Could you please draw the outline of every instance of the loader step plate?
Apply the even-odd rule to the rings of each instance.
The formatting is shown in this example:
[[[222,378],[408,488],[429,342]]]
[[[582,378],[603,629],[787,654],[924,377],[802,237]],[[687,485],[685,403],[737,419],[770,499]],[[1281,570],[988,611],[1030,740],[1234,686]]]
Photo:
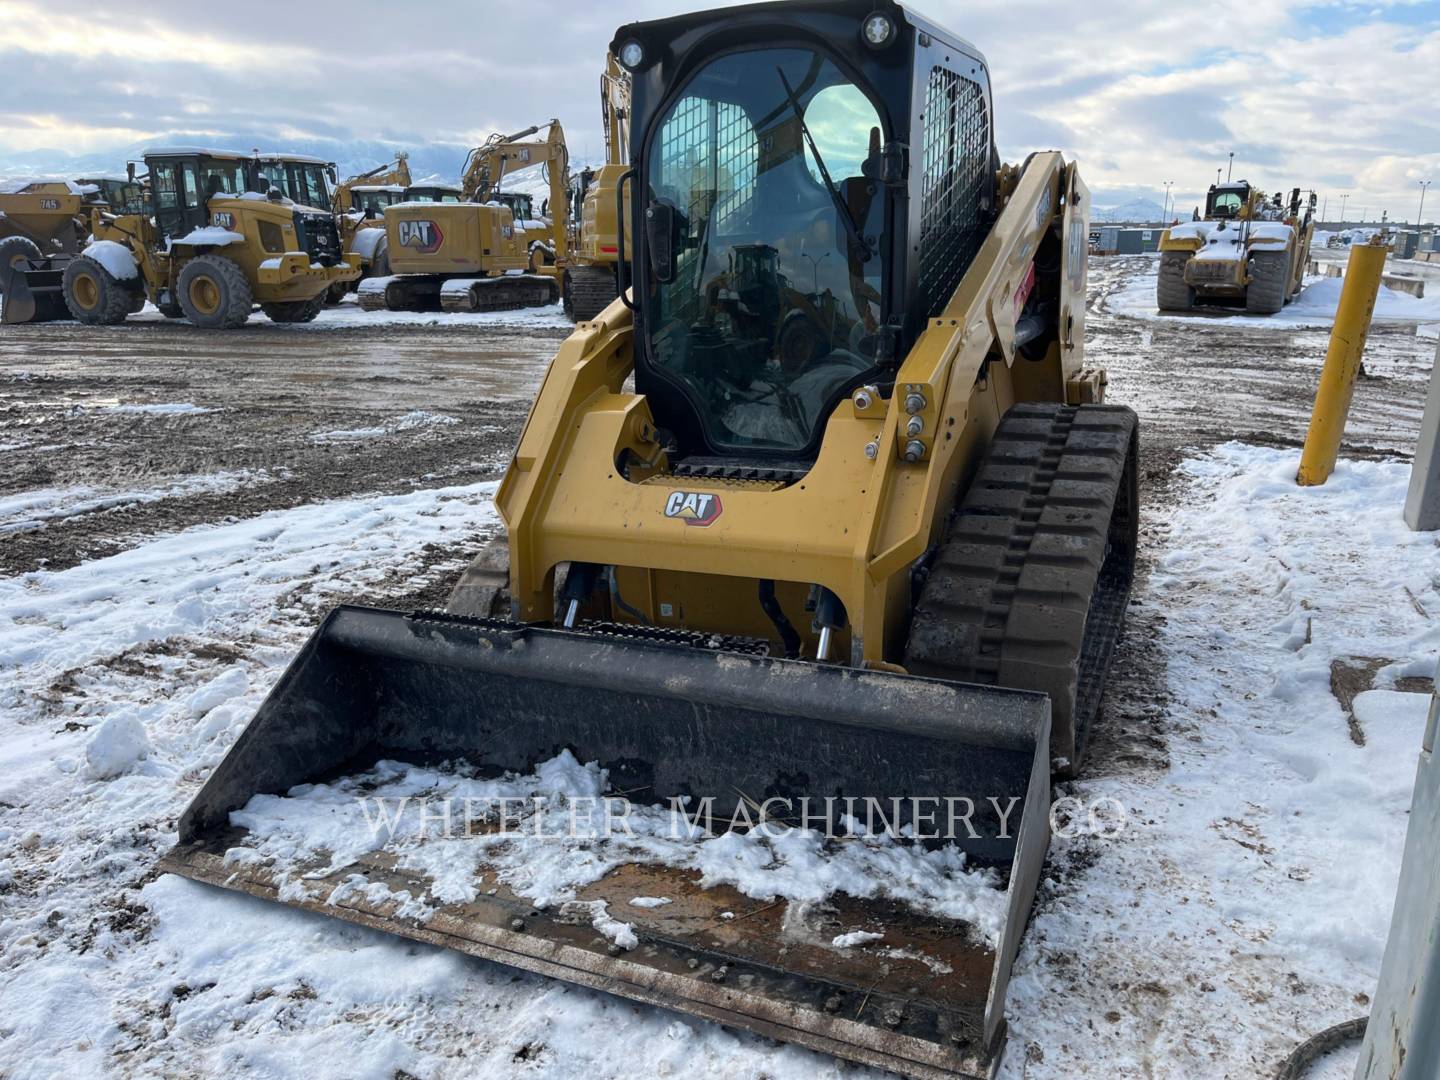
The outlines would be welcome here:
[[[743,654],[676,636],[529,627],[500,620],[339,607],[319,627],[179,820],[179,839],[161,869],[734,1026],[915,1077],[989,1076],[1004,1042],[1004,991],[1036,889],[1049,833],[1049,705],[1043,695]],[[973,829],[949,816],[956,800],[975,803]]]

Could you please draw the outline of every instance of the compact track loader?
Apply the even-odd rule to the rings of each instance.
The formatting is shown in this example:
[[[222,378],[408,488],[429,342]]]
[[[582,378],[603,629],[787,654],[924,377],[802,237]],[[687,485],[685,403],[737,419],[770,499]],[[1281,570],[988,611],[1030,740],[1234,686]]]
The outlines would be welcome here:
[[[258,175],[258,160],[253,155],[185,147],[144,151],[149,193],[148,204],[121,215],[95,210],[90,241],[79,255],[29,259],[11,272],[0,321],[12,323],[71,318],[90,325],[119,324],[150,301],[168,318],[183,318],[203,328],[236,328],[246,323],[257,303],[273,322],[305,322],[317,317],[330,285],[358,277],[360,260],[343,254],[333,214],[292,202]]]
[[[1314,233],[1315,194],[1311,191],[1306,202],[1299,187],[1292,190],[1287,207],[1281,192],[1269,199],[1245,180],[1210,186],[1203,220],[1183,223],[1166,230],[1160,241],[1161,259],[1157,282],[1157,307],[1163,311],[1189,311],[1203,306],[1241,308],[1254,315],[1274,314],[1288,304],[1300,291]]]
[[[1003,1049],[1006,987],[1046,854],[1052,772],[1074,773],[1084,750],[1130,590],[1137,528],[1136,415],[1102,403],[1104,372],[1083,366],[1088,193],[1073,164],[1054,151],[1002,166],[995,151],[989,71],[977,49],[887,0],[800,0],[684,15],[620,28],[611,49],[634,75],[632,196],[633,282],[598,318],[579,325],[552,362],[496,498],[508,535],[477,555],[442,613],[341,607],[328,616],[183,815],[165,870],[917,1076],[991,1076]],[[764,898],[631,848],[561,905],[527,899],[528,860],[508,874],[458,848],[314,852],[294,865],[260,847],[266,810],[376,765],[444,763],[468,779],[522,774],[565,753],[605,768],[610,791],[636,805],[709,805],[722,820],[756,804],[783,818],[806,799],[809,830],[841,855],[856,840],[847,806],[878,799],[894,809],[897,844],[984,871],[997,914],[992,936],[970,918],[836,887],[823,901]],[[936,827],[925,808],[969,799],[975,816]],[[805,355],[780,351],[793,320],[809,322]],[[720,830],[714,843],[754,842],[742,828]]]
[[[567,238],[563,227],[517,214],[517,198],[502,191],[507,176],[528,168],[545,168],[557,213],[565,204],[567,151],[562,128],[556,119],[507,136],[496,133],[482,146],[471,151],[465,167],[459,200],[441,205],[411,199],[384,209],[386,257],[391,275],[367,280],[359,287],[359,302],[365,310],[448,311],[468,312],[547,305],[558,299]],[[549,129],[545,140],[532,139],[544,126]]]

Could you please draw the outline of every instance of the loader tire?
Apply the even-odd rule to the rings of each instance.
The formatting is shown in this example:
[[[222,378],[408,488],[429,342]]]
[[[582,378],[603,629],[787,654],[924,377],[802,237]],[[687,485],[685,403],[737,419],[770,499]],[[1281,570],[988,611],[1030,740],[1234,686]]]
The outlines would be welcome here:
[[[566,312],[577,322],[594,320],[618,297],[617,279],[613,270],[602,267],[580,266],[566,272],[565,287],[567,305]]]
[[[210,329],[233,329],[245,325],[253,308],[253,294],[243,271],[232,261],[219,255],[201,255],[190,260],[180,272],[177,286],[178,301],[187,319],[195,326]]]
[[[13,236],[0,241],[0,294],[4,293],[8,287],[9,278],[12,273],[17,272],[27,260],[41,258],[41,253],[37,245],[25,237]]]
[[[163,317],[170,320],[176,320],[185,318],[185,313],[178,303],[172,302],[157,303],[157,308]]]
[[[336,282],[328,287],[323,295],[325,305],[336,305],[341,304],[355,282]]]
[[[1192,256],[1187,252],[1164,252],[1161,256],[1157,285],[1157,308],[1162,311],[1189,311],[1195,308],[1195,290],[1185,281],[1185,268]]]
[[[307,323],[312,321],[320,314],[326,303],[328,290],[308,300],[265,303],[260,306],[263,312],[273,323]]]
[[[1047,693],[1052,701],[1052,766],[1059,776],[1073,775],[1081,760],[1128,601],[1134,566],[1138,516],[1137,456],[1138,424],[1134,411],[1112,405],[1019,404],[1004,415],[973,482],[953,513],[918,594],[903,663],[911,674]]]
[[[113,325],[123,322],[131,312],[134,294],[113,277],[97,260],[81,255],[67,263],[63,276],[63,295],[65,304],[74,319],[85,325]]]
[[[1250,314],[1268,315],[1279,312],[1285,306],[1290,266],[1288,254],[1283,251],[1254,252],[1250,257],[1249,264],[1250,283],[1246,291],[1246,311]]]

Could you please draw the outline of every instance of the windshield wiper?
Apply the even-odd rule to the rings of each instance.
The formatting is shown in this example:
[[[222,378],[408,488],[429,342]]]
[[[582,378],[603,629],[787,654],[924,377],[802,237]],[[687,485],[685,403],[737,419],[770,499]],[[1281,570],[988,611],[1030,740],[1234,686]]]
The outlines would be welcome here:
[[[872,254],[863,239],[846,203],[840,194],[831,177],[806,123],[803,111],[795,94],[782,69],[778,65],[776,70],[784,89],[790,105],[822,177],[828,193],[843,223],[852,251],[856,252],[861,263],[869,260]]]

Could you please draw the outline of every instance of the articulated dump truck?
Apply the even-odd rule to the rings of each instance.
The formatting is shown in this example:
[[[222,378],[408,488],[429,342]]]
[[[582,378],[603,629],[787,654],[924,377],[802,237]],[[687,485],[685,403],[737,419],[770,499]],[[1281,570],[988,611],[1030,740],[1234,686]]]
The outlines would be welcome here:
[[[164,870],[918,1077],[991,1076],[1004,1049],[1006,987],[1047,853],[1052,778],[1078,771],[1131,588],[1137,522],[1136,415],[1103,402],[1105,374],[1083,364],[1088,193],[1074,164],[1052,150],[1003,166],[995,150],[988,67],[974,46],[886,0],[797,1],[697,13],[621,27],[610,47],[633,77],[632,214],[620,296],[563,342],[539,391],[496,500],[507,534],[477,553],[442,612],[338,607],[324,620],[183,815]],[[336,829],[337,817],[387,791],[476,796],[478,812],[463,836]],[[508,824],[493,800],[539,788],[558,798],[518,817],[581,812],[586,791],[628,807],[635,835],[541,839]]]

